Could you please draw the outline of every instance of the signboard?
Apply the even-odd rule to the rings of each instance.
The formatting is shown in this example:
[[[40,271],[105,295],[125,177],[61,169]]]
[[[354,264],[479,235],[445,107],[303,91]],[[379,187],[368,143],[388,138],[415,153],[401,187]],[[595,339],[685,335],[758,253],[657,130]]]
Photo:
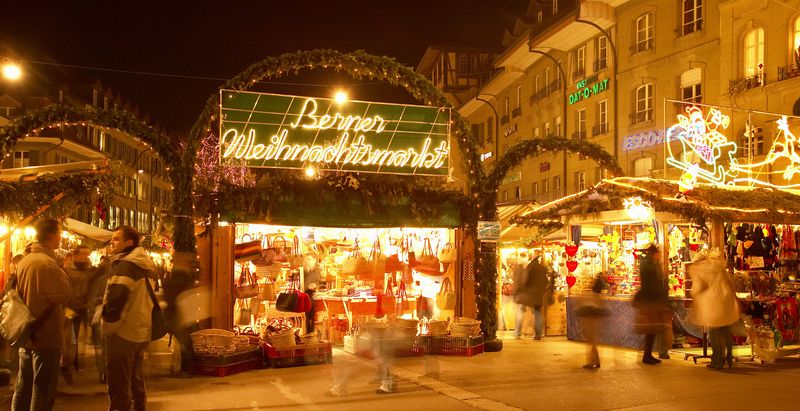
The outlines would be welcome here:
[[[495,241],[499,240],[500,236],[501,228],[500,221],[478,221],[478,240],[491,240]]]
[[[496,254],[497,252],[497,242],[493,241],[481,241],[480,243],[479,252],[482,254]]]
[[[686,106],[684,114],[677,115],[678,122],[667,129],[667,164],[683,171],[680,181],[682,190],[690,190],[697,181],[723,185],[739,185],[785,189],[800,189],[800,145],[792,130],[787,116],[774,116],[775,134],[771,139],[772,144],[769,150],[757,159],[740,152],[736,137],[731,126],[731,117],[714,107],[709,108],[694,106]],[[744,142],[752,140],[755,127],[752,124],[752,119],[749,115],[740,139]],[[794,124],[797,125],[797,119],[793,118]]]
[[[665,135],[665,131],[662,129],[656,130],[633,135],[627,136],[623,139],[622,150],[625,151],[629,151],[654,146],[664,143]]]
[[[551,166],[550,167],[550,162],[543,162],[539,164],[539,171],[542,172],[546,172],[550,170]]]
[[[312,167],[319,170],[347,171],[436,176],[447,176],[449,172],[450,146],[449,141],[451,109],[434,107],[353,101],[338,101],[330,99],[225,90],[221,90],[220,161],[222,165],[255,167],[300,169]]]
[[[609,79],[598,80],[595,76],[594,78],[581,80],[576,85],[577,91],[569,95],[569,105],[572,105],[578,102],[589,98],[594,95],[598,94],[607,90]]]

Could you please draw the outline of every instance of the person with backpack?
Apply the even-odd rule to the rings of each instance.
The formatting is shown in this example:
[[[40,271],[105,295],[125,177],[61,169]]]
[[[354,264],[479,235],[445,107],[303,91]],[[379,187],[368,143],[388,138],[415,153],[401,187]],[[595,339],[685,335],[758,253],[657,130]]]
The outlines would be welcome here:
[[[54,406],[59,373],[65,316],[63,307],[70,299],[71,284],[68,275],[59,265],[55,252],[61,241],[61,229],[58,221],[51,219],[42,219],[35,224],[37,242],[32,244],[31,253],[21,260],[16,271],[15,287],[31,314],[37,320],[31,325],[29,341],[22,341],[19,351],[19,370],[12,402],[12,411],[30,410],[51,410]]]
[[[110,244],[113,255],[102,310],[102,332],[106,339],[106,359],[108,392],[111,411],[129,411],[133,401],[133,410],[146,410],[146,394],[143,367],[144,353],[151,339],[152,333],[151,317],[154,305],[151,280],[155,271],[155,266],[147,252],[139,246],[140,234],[131,226],[121,226],[114,230]]]

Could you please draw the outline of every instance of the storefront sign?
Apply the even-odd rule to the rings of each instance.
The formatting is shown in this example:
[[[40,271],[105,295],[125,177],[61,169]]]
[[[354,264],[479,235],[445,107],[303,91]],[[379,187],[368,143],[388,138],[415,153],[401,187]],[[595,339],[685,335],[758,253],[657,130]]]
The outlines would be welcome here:
[[[479,250],[481,254],[496,254],[497,252],[497,242],[495,241],[481,241]]]
[[[577,83],[576,88],[579,90],[569,96],[569,105],[572,105],[578,102],[589,98],[592,96],[605,91],[608,89],[608,79],[598,80],[592,83],[590,83],[585,79]]]
[[[501,228],[500,221],[478,221],[478,240],[488,240],[495,241],[499,240],[500,236]]]
[[[550,162],[541,162],[539,166],[539,172],[546,172],[550,170],[551,166],[550,167]]]
[[[222,165],[273,168],[292,168],[299,169],[311,167],[321,170],[353,171],[364,172],[440,176],[447,176],[449,172],[450,145],[449,140],[451,109],[446,108],[353,101],[338,102],[331,99],[221,90],[220,159]]]
[[[627,151],[639,149],[653,146],[664,143],[665,131],[661,129],[638,134],[634,135],[626,136],[623,141],[622,150]]]
[[[684,171],[680,181],[682,192],[691,190],[695,182],[700,181],[723,185],[743,185],[783,189],[800,188],[800,151],[797,138],[790,129],[787,116],[776,116],[777,133],[771,140],[773,145],[761,161],[749,163],[737,154],[736,136],[729,139],[731,119],[716,108],[711,108],[706,115],[701,108],[694,106],[687,106],[684,113],[677,116],[678,122],[667,130],[668,148],[667,164]],[[749,138],[748,133],[752,133],[753,128],[749,123],[744,132],[744,139]],[[679,145],[671,144],[678,141]]]

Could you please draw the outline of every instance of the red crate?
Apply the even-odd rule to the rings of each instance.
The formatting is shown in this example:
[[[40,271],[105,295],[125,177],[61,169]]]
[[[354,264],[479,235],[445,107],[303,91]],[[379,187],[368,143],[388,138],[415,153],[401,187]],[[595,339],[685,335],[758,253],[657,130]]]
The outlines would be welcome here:
[[[262,353],[257,344],[255,345],[250,349],[232,354],[220,355],[208,355],[196,354],[194,357],[194,363],[199,364],[213,366],[224,366],[244,362],[253,359],[261,359]]]
[[[442,355],[463,356],[470,357],[484,352],[484,341],[483,336],[471,337],[460,337],[447,336],[443,337],[431,337],[431,353],[438,355]]]
[[[377,340],[370,338],[359,337],[356,347],[358,356],[371,359],[375,359],[376,355],[376,350],[380,348],[376,347],[379,342],[383,348],[388,346],[394,358],[400,358],[421,356],[425,354],[425,342],[428,338],[424,336],[416,336],[418,337],[405,338],[381,339]]]
[[[262,349],[264,352],[264,362],[273,368],[279,368],[332,363],[332,343],[324,343],[276,348],[267,343],[262,343]]]
[[[247,371],[260,368],[262,363],[261,357],[255,358],[241,362],[221,366],[213,365],[208,365],[200,363],[195,363],[193,366],[193,373],[211,376],[222,377],[245,371]]]

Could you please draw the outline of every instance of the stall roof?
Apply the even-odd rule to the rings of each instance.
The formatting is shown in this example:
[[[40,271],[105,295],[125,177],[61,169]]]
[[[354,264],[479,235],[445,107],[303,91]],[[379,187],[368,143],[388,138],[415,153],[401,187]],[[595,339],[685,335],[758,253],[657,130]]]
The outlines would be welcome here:
[[[511,219],[513,223],[529,226],[539,225],[543,222],[561,221],[564,217],[583,217],[605,211],[622,208],[622,200],[629,197],[638,196],[650,202],[656,211],[673,213],[684,218],[688,221],[700,222],[716,219],[729,222],[750,222],[784,224],[800,222],[800,192],[795,190],[698,184],[690,191],[682,195],[677,181],[646,178],[621,177],[606,180],[586,190],[544,205],[530,212]]]
[[[510,223],[510,220],[514,217],[531,211],[538,207],[537,203],[530,201],[507,203],[498,205],[498,215],[501,226],[500,242],[507,242],[514,241],[531,236],[536,232],[536,228],[530,228]]]
[[[113,233],[111,231],[96,227],[68,217],[64,222],[65,227],[71,232],[102,242],[110,241]]]

